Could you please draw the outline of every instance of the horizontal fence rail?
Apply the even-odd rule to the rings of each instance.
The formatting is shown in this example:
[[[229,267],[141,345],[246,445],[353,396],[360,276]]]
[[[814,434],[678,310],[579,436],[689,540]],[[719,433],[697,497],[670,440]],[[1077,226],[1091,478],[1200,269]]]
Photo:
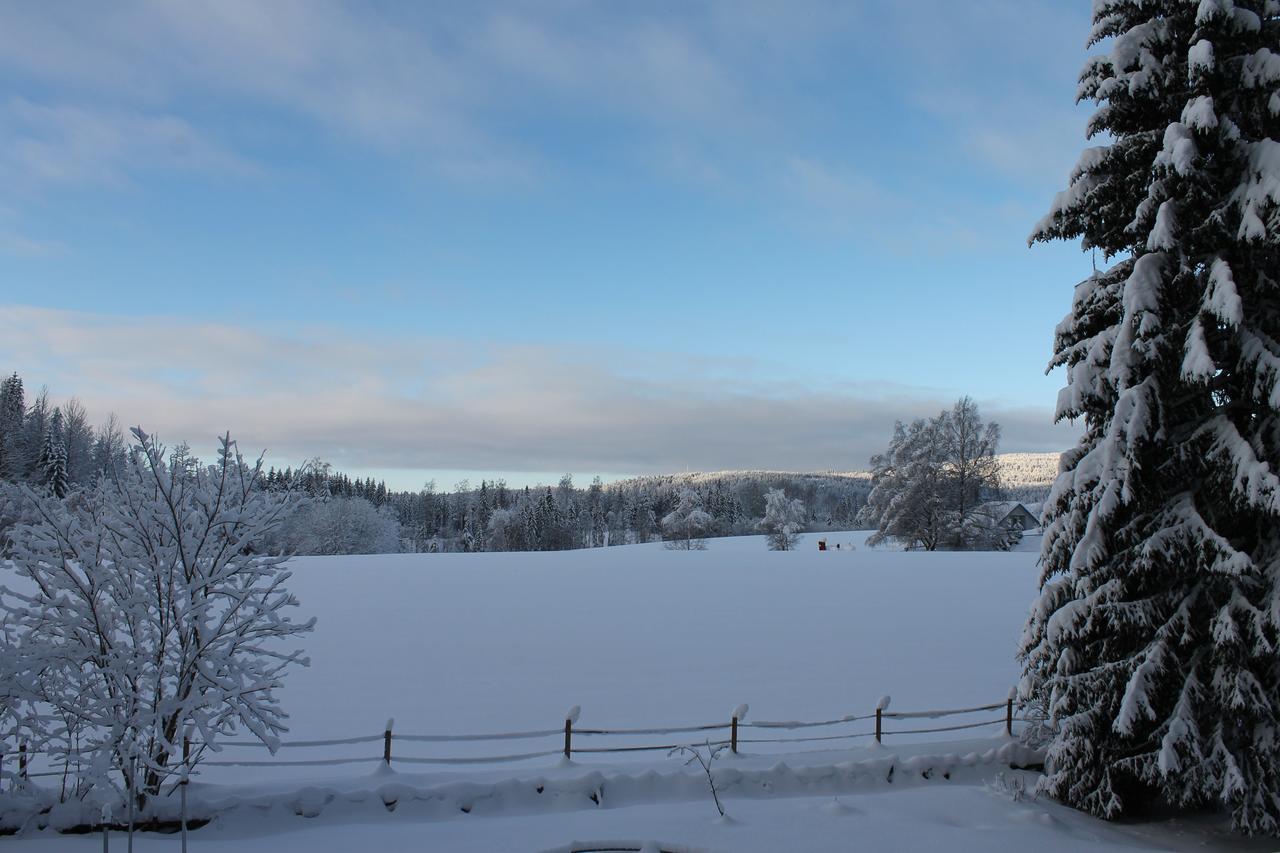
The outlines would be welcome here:
[[[1014,722],[1031,723],[1040,721],[1014,715],[1015,705],[1012,691],[1006,701],[962,708],[915,711],[891,711],[889,697],[882,697],[872,713],[812,721],[746,721],[747,705],[738,706],[727,721],[695,725],[659,727],[577,728],[578,706],[566,713],[563,727],[513,732],[446,734],[404,734],[394,732],[394,720],[389,720],[382,733],[342,738],[278,741],[267,759],[220,757],[225,748],[267,749],[266,744],[252,739],[203,742],[185,739],[182,744],[183,757],[196,755],[184,764],[186,773],[198,766],[259,768],[337,766],[370,763],[457,766],[511,763],[560,755],[568,761],[574,755],[599,755],[670,751],[690,745],[692,741],[668,738],[662,742],[627,745],[579,745],[574,738],[609,738],[646,736],[703,735],[691,744],[725,747],[738,754],[740,745],[835,743],[869,737],[880,743],[888,736],[942,733],[1001,726],[1005,735],[1012,737]],[[0,740],[0,781],[67,775],[83,764],[75,751],[55,748],[38,749],[21,742],[15,750]],[[532,741],[563,737],[563,746],[499,754],[472,756],[424,756],[392,754],[394,743],[418,743],[433,744]],[[312,749],[382,743],[382,755],[373,754],[345,757],[277,758],[277,750]],[[944,725],[888,729],[885,723],[932,720],[989,712],[1003,709],[1001,716],[976,721]],[[790,735],[785,732],[849,726],[870,721],[875,724],[837,733]],[[33,771],[30,764],[34,756],[46,756],[42,763],[62,769]]]

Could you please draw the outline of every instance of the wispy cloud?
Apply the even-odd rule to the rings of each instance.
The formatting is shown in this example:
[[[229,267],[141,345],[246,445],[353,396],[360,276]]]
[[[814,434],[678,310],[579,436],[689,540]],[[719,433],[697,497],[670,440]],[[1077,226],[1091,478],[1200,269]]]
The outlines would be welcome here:
[[[759,381],[754,364],[656,354],[618,353],[618,363],[602,363],[597,355],[549,346],[469,346],[455,341],[419,339],[364,344],[323,329],[288,336],[162,317],[120,318],[5,305],[0,311],[0,364],[67,395],[77,394],[99,415],[111,410],[172,440],[187,439],[196,445],[229,428],[249,447],[269,447],[277,458],[323,457],[349,469],[459,469],[501,471],[660,471],[762,467],[805,470],[858,468],[885,444],[894,420],[935,413],[950,403],[945,391],[887,385],[806,385],[790,381]],[[1050,412],[981,401],[987,415],[1004,423],[1007,450],[1060,449],[1073,439],[1070,427],[1050,427]],[[657,366],[641,372],[630,366],[641,362]]]
[[[976,0],[962,4],[940,4],[927,15],[916,14],[908,5],[895,6],[891,21],[898,37],[910,37],[915,48],[912,61],[904,66],[906,87],[919,107],[938,118],[952,131],[942,155],[961,154],[987,174],[1002,177],[1017,186],[1039,193],[1065,179],[1084,142],[1083,132],[1087,110],[1072,106],[1073,82],[1084,60],[1082,47],[1090,25],[1086,7],[1066,4],[1031,4],[1016,0]],[[1061,39],[1061,33],[1078,32],[1078,40]]]
[[[123,185],[129,183],[131,173],[142,171],[186,170],[241,175],[251,174],[256,170],[248,162],[209,139],[187,122],[172,116],[149,116],[133,112],[90,109],[67,105],[47,106],[16,96],[0,107],[0,138],[6,143],[0,150],[0,178],[9,186],[32,188],[42,185]]]
[[[23,257],[46,257],[60,255],[68,251],[67,247],[59,241],[36,238],[27,232],[17,209],[8,206],[0,205],[0,254]]]
[[[153,0],[137,0],[103,7],[50,9],[11,4],[0,10],[0,65],[47,88],[47,108],[62,111],[88,95],[126,107],[156,122],[190,121],[190,105],[237,103],[238,109],[271,108],[309,120],[330,131],[389,153],[425,159],[436,171],[465,178],[496,173],[518,178],[536,166],[538,154],[509,135],[509,119],[532,109],[618,116],[662,132],[727,134],[759,121],[741,86],[737,52],[749,35],[728,25],[712,8],[670,21],[660,13],[608,13],[574,4],[467,9],[463,7],[352,7],[343,2],[228,2],[197,8]]]

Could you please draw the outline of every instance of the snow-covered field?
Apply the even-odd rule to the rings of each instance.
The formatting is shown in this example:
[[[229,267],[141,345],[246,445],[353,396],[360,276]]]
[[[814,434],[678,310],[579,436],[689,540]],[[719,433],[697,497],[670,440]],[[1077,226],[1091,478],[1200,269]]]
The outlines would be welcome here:
[[[812,535],[795,553],[768,552],[760,536],[711,540],[706,552],[667,551],[659,544],[553,553],[404,555],[300,559],[290,584],[302,602],[301,612],[319,617],[317,632],[306,642],[313,666],[294,673],[281,697],[292,716],[293,739],[327,738],[380,732],[389,716],[403,732],[523,731],[561,726],[568,706],[582,706],[581,726],[661,726],[725,721],[736,704],[748,701],[752,719],[821,719],[872,711],[880,695],[891,694],[895,708],[951,708],[1002,701],[1019,675],[1014,653],[1025,612],[1037,585],[1034,553],[933,555],[866,549],[863,534],[824,534],[840,551],[818,552]]]
[[[582,705],[578,728],[661,727],[723,722],[739,702],[750,702],[749,720],[818,720],[872,712],[880,696],[892,695],[891,710],[954,708],[1001,702],[1017,679],[1016,644],[1036,585],[1035,542],[1012,554],[927,554],[865,548],[865,534],[823,534],[839,551],[818,552],[812,535],[793,553],[768,552],[761,537],[712,540],[706,552],[669,552],[657,544],[561,553],[404,555],[299,559],[290,585],[318,627],[307,643],[313,666],[293,673],[280,697],[292,716],[290,741],[378,735],[391,716],[399,734],[447,734],[558,729],[570,705]],[[369,757],[368,764],[277,768],[208,768],[192,786],[193,802],[216,805],[222,817],[192,835],[193,849],[286,850],[408,849],[465,851],[598,849],[603,841],[660,842],[663,850],[752,851],[866,849],[1198,849],[1239,845],[1202,825],[1110,826],[1047,803],[1013,797],[1012,788],[1035,775],[1010,771],[1007,763],[1030,758],[994,728],[938,735],[888,735],[881,749],[862,739],[814,746],[752,745],[716,764],[731,821],[718,821],[703,779],[663,752],[623,756],[576,755],[571,765],[554,755],[508,764],[438,767],[400,763],[379,771],[380,742],[310,749],[281,749],[277,759]],[[396,757],[476,756],[559,749],[562,734],[529,741],[486,743],[395,742]],[[21,849],[89,849],[101,840],[28,833]],[[216,758],[270,759],[264,750],[228,749]],[[170,849],[175,838],[144,838],[139,850]],[[920,721],[886,723],[889,732]]]

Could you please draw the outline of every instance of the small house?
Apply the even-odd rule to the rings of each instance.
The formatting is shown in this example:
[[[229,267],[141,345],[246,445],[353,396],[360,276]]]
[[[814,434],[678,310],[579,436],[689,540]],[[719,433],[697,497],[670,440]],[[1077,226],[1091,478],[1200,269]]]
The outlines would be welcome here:
[[[990,517],[995,524],[1010,530],[1027,531],[1040,526],[1038,518],[1025,507],[1022,503],[1014,501],[1002,501],[983,504],[978,510]]]

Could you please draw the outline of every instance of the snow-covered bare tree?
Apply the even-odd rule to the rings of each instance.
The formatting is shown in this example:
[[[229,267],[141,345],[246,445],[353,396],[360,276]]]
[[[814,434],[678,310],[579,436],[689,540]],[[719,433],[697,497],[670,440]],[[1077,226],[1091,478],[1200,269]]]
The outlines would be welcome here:
[[[62,437],[66,453],[67,480],[75,485],[87,485],[94,480],[92,449],[94,438],[87,411],[77,398],[72,397],[63,407],[64,424]]]
[[[107,419],[97,432],[92,451],[92,469],[95,477],[109,476],[123,465],[126,452],[126,442],[117,417],[113,412]]]
[[[934,418],[917,420],[908,425],[897,422],[888,450],[872,458],[872,491],[860,519],[878,529],[867,541],[873,545],[894,538],[910,547],[933,551],[941,547],[962,549],[987,547],[987,538],[971,535],[983,527],[982,499],[998,490],[998,466],[995,455],[1001,430],[997,424],[984,424],[973,401],[966,396]]]
[[[963,523],[982,502],[984,492],[995,490],[999,484],[999,469],[996,455],[1001,431],[997,423],[984,423],[972,398],[966,396],[957,401],[949,415],[941,419],[939,427],[946,460],[946,483],[949,506]]]
[[[89,753],[81,783],[119,785],[137,761],[137,778],[124,784],[144,796],[154,796],[177,768],[184,732],[192,728],[199,744],[196,759],[220,737],[242,730],[274,747],[287,719],[275,694],[287,669],[306,660],[288,645],[313,626],[288,616],[297,601],[286,589],[285,557],[265,553],[262,545],[293,505],[291,494],[259,488],[262,464],[247,464],[229,437],[222,439],[217,463],[181,477],[171,476],[163,448],[137,428],[135,447],[119,471],[66,502],[28,490],[35,520],[12,530],[12,568],[22,579],[21,590],[0,589],[0,623],[4,628],[3,693],[12,716],[6,723],[43,736],[45,749]]]
[[[705,536],[712,521],[712,516],[703,509],[701,498],[694,489],[685,488],[680,491],[676,507],[662,519],[662,529],[668,548],[679,550],[701,550],[706,548]]]
[[[800,538],[800,534],[805,528],[806,516],[804,503],[798,499],[790,499],[782,489],[770,489],[766,495],[766,513],[758,525],[765,532],[767,544],[770,550],[781,551],[793,550]]]
[[[928,551],[937,550],[948,534],[948,521],[945,503],[944,474],[945,456],[937,420],[918,419],[908,426],[900,422],[896,424],[893,438],[887,451],[872,458],[872,491],[869,497],[866,514],[878,529],[867,541],[874,545],[892,538]]]
[[[1095,0],[1091,43],[1105,49],[1085,64],[1078,96],[1099,105],[1088,127],[1103,143],[1087,150],[1032,240],[1077,239],[1115,263],[1076,286],[1071,311],[1057,329],[1052,366],[1066,366],[1068,383],[1058,400],[1057,418],[1084,419],[1080,446],[1066,453],[1046,511],[1041,597],[1031,613],[1022,647],[1024,696],[1046,701],[1059,728],[1048,752],[1042,791],[1107,819],[1142,810],[1155,800],[1187,808],[1214,804],[1229,811],[1238,830],[1280,835],[1280,294],[1280,4],[1273,0]]]

